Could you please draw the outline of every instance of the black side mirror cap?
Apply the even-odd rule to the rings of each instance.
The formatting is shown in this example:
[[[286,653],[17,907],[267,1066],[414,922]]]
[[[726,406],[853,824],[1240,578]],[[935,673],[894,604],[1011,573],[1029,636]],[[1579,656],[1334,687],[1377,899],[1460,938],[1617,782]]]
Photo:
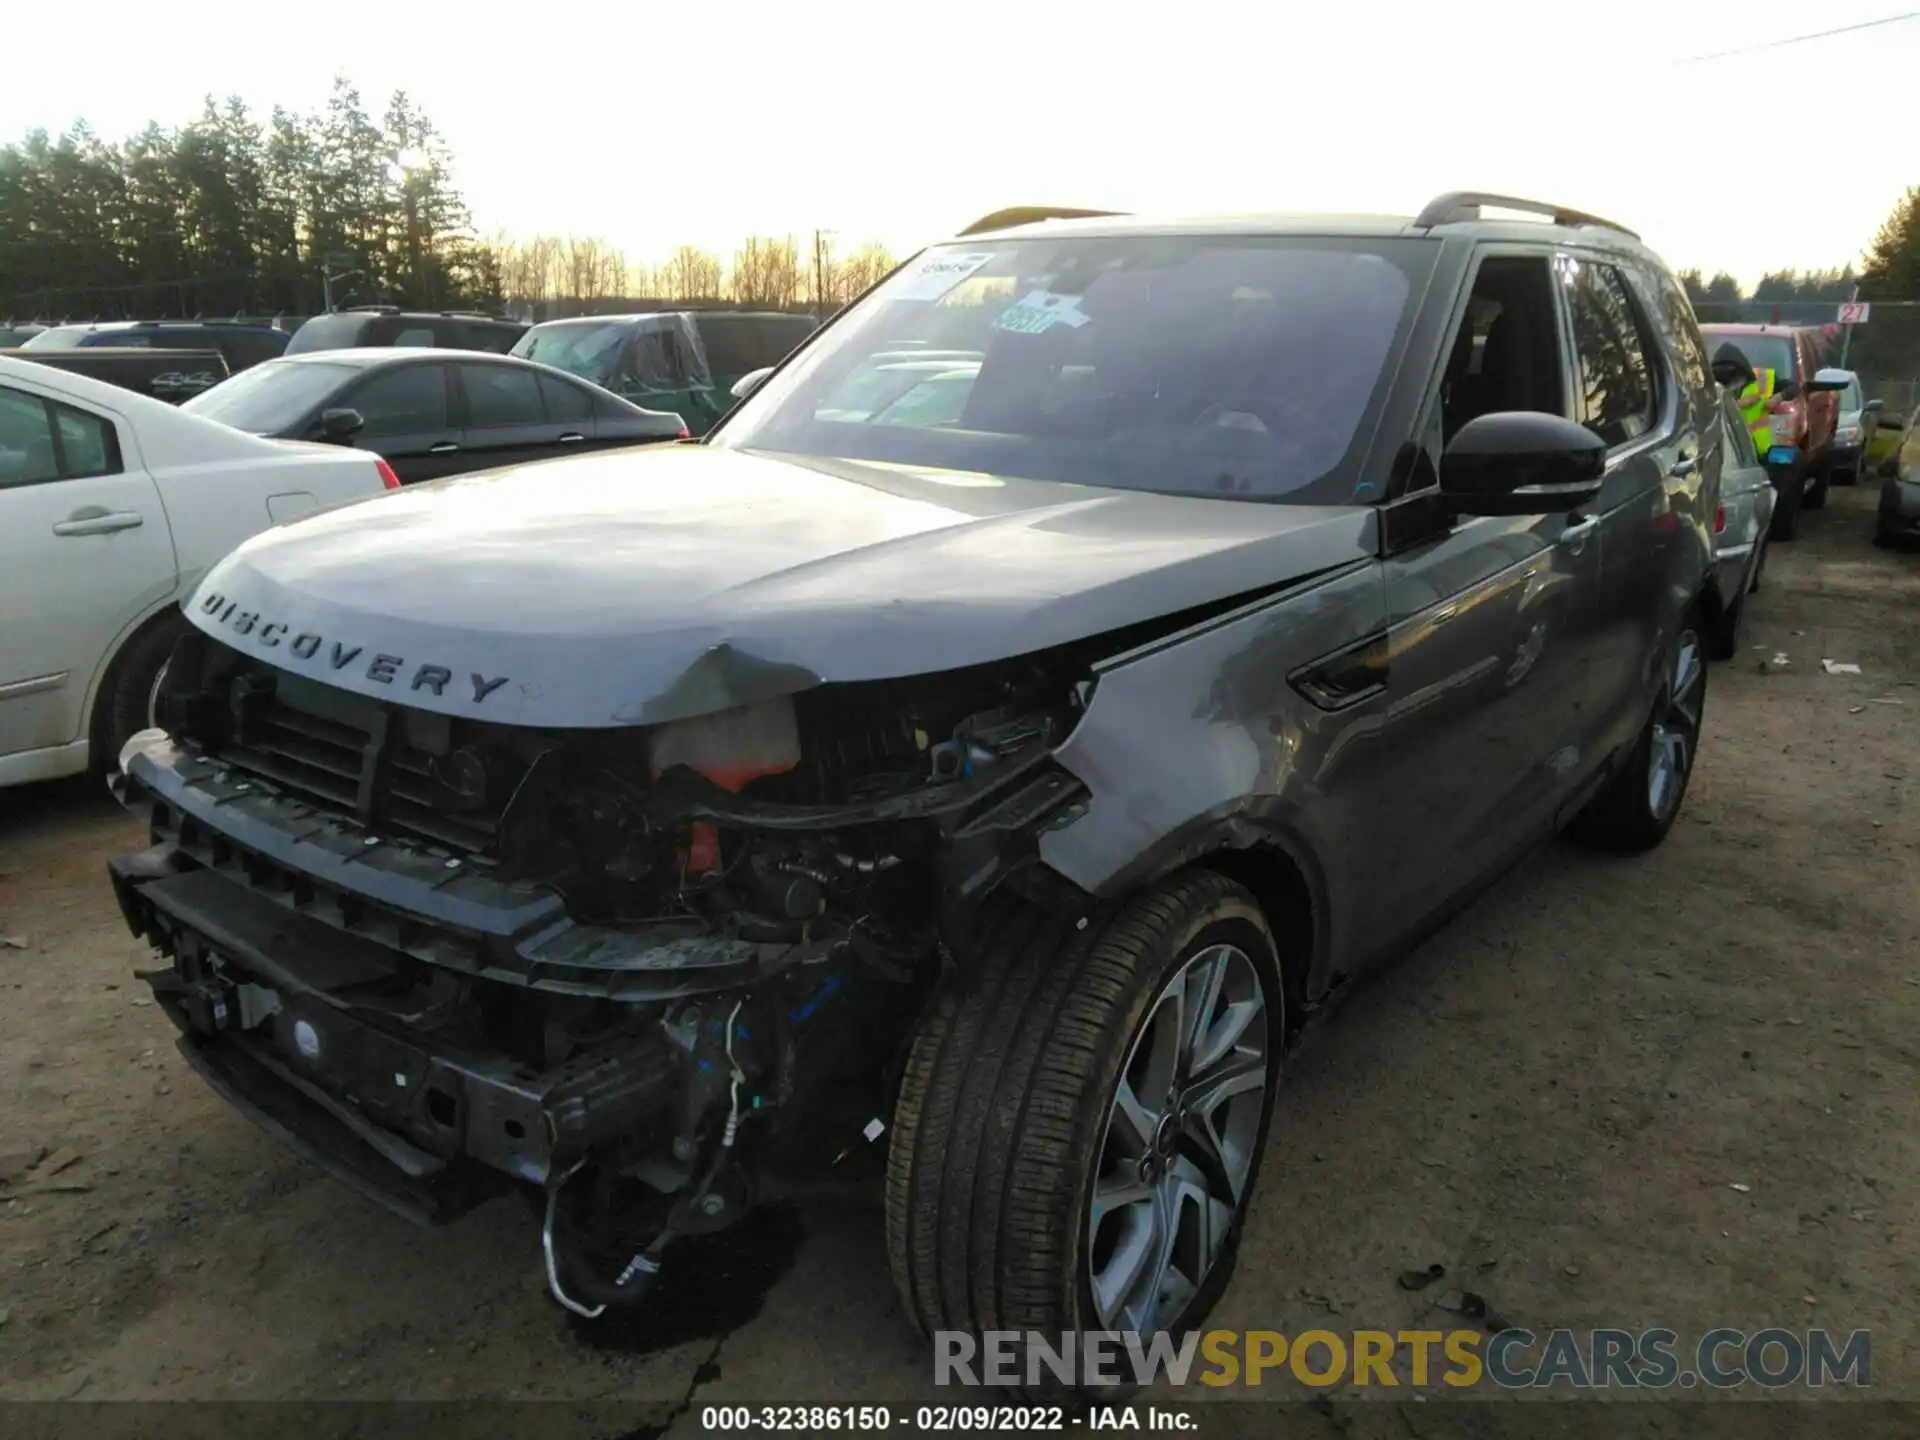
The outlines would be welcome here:
[[[1456,513],[1466,515],[1522,515],[1564,513],[1594,499],[1604,481],[1607,443],[1585,427],[1558,415],[1515,411],[1482,415],[1463,426],[1443,453],[1440,466],[1440,493]]]
[[[1799,398],[1801,394],[1801,387],[1797,381],[1787,381],[1776,388],[1772,398],[1785,401],[1789,401]]]
[[[342,407],[325,409],[320,415],[317,430],[321,437],[329,441],[340,442],[350,441],[364,428],[364,419],[357,410]]]
[[[1743,353],[1731,343],[1723,343],[1715,353],[1711,363],[1711,370],[1716,382],[1724,388],[1742,390],[1756,379],[1757,375]]]

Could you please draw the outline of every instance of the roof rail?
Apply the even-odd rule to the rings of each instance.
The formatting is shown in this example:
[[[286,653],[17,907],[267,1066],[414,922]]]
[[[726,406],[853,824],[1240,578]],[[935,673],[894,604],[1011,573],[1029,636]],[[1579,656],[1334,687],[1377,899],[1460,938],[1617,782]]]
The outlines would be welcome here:
[[[345,311],[353,313],[364,313],[397,314],[401,313],[400,307],[390,304],[364,304],[344,307]]]
[[[1499,208],[1546,216],[1556,224],[1566,226],[1592,226],[1614,230],[1636,240],[1640,238],[1637,233],[1618,223],[1583,211],[1522,198],[1482,192],[1449,192],[1436,197],[1425,206],[1413,222],[1416,227],[1425,228],[1480,219],[1484,208]]]
[[[1039,206],[1020,206],[996,211],[978,219],[956,233],[961,236],[1058,219],[1093,218],[1123,214],[1112,210]]]

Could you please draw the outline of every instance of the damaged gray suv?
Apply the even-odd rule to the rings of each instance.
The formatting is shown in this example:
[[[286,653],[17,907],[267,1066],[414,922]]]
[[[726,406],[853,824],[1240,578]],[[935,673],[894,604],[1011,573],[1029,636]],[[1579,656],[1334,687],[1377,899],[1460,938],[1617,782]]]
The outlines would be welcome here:
[[[240,1111],[404,1216],[439,1222],[514,1187],[538,1203],[551,1293],[582,1315],[643,1304],[679,1238],[726,1226],[865,1134],[887,1147],[886,1247],[905,1306],[922,1329],[1148,1332],[1196,1325],[1225,1284],[1260,1163],[1288,1039],[1347,979],[1408,945],[1524,850],[1559,829],[1616,852],[1657,845],[1680,809],[1701,730],[1721,409],[1691,309],[1666,267],[1618,225],[1548,205],[1462,193],[1409,220],[1268,218],[1173,224],[1100,216],[971,235],[915,257],[790,357],[702,444],[559,460],[413,488],[261,534],[215,568],[192,600],[148,730],[121,755],[116,791],[151,827],[151,848],[110,864],[121,907],[167,962],[146,976],[196,1070]]]

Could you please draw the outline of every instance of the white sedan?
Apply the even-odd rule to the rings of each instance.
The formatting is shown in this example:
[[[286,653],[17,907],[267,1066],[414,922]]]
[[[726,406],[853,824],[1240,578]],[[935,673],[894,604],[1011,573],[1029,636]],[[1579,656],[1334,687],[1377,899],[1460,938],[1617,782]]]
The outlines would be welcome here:
[[[181,627],[178,606],[217,560],[250,536],[320,507],[381,494],[399,483],[379,457],[355,449],[264,440],[109,384],[24,360],[0,357],[0,786],[57,777],[112,763],[126,737],[149,725],[160,674]]]

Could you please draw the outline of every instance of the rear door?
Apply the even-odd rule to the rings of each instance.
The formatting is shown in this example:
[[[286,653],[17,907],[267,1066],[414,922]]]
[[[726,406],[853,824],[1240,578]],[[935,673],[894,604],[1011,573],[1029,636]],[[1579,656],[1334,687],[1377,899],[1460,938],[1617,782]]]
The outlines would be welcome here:
[[[1570,320],[1574,358],[1576,418],[1608,443],[1607,473],[1601,492],[1582,514],[1599,532],[1600,577],[1597,640],[1588,676],[1595,740],[1603,755],[1630,745],[1638,734],[1662,677],[1667,628],[1678,611],[1668,585],[1683,538],[1669,486],[1698,488],[1704,435],[1690,409],[1683,405],[1644,303],[1623,266],[1605,255],[1562,252],[1556,268]]]
[[[117,416],[55,399],[21,382],[0,383],[0,617],[0,755],[65,745],[84,736],[87,693],[103,658],[126,629],[173,593],[178,575],[168,521],[152,478],[142,469],[131,431]]]
[[[541,390],[539,372],[530,366],[508,361],[490,362],[467,360],[452,365],[457,385],[464,399],[463,468],[471,471],[554,456],[585,442],[585,421],[558,422],[550,417]]]
[[[554,375],[535,372],[546,419],[560,428],[555,443],[565,449],[592,449],[604,443],[597,428],[594,392],[585,385]]]
[[[365,422],[354,443],[385,458],[403,484],[438,478],[471,468],[464,457],[461,432],[455,422],[448,366],[440,360],[418,360],[379,366],[365,379],[347,387],[328,405],[355,409]]]

